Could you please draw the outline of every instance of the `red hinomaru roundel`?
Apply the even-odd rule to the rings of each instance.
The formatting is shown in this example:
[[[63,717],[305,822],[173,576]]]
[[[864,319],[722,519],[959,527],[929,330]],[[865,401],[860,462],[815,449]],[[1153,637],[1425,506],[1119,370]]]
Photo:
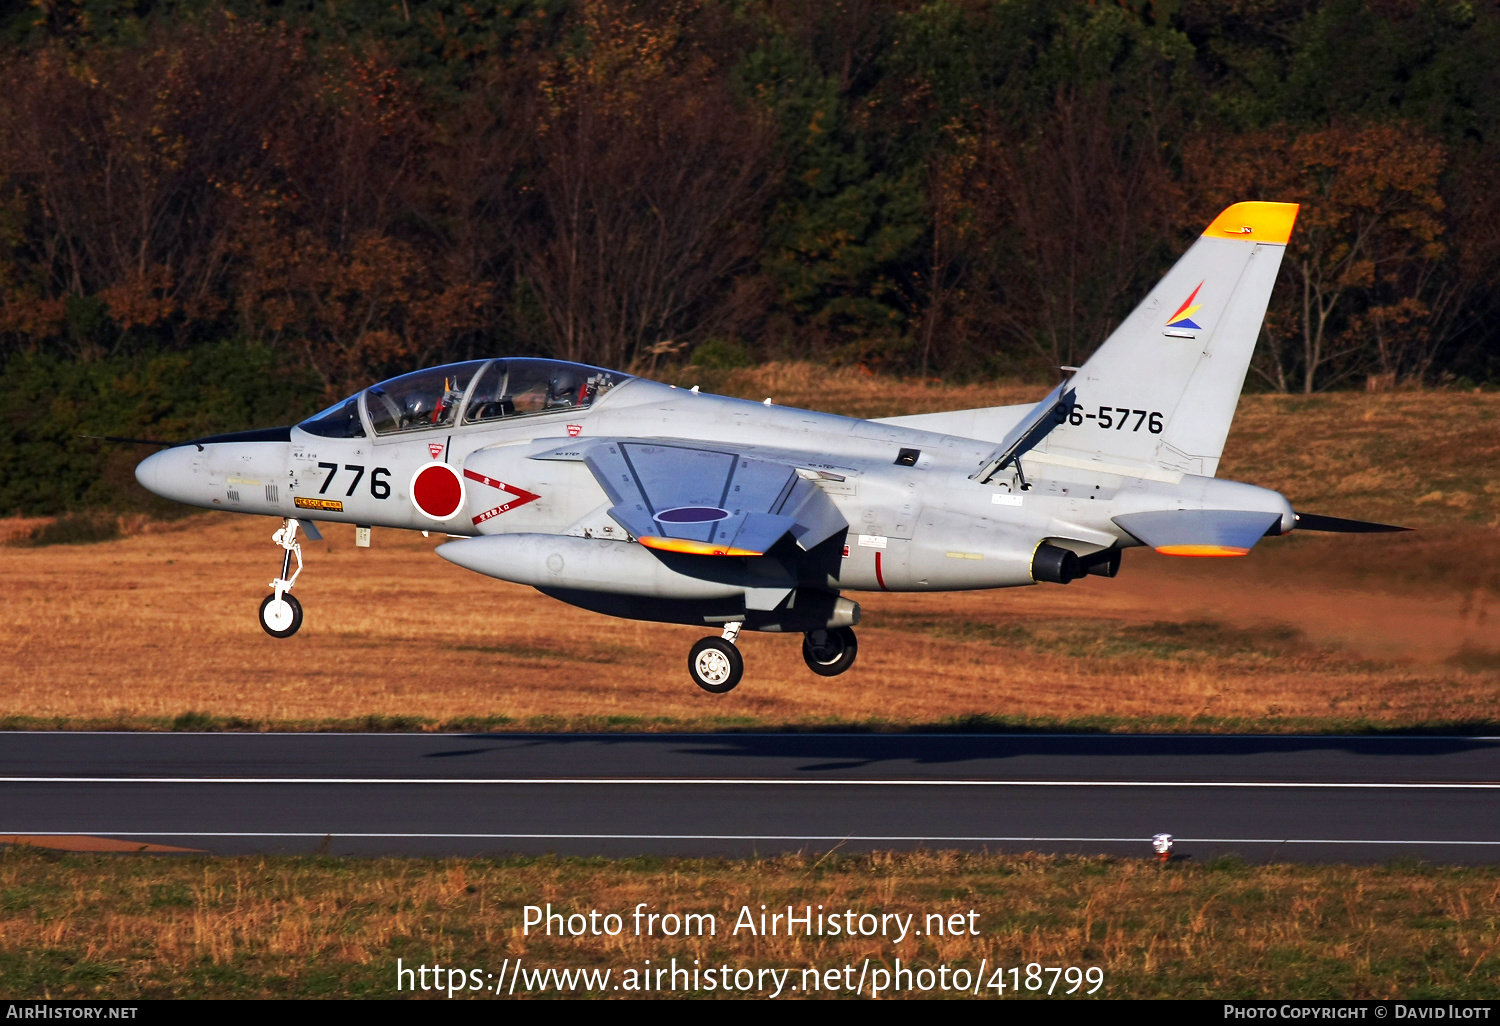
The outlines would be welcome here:
[[[454,517],[463,508],[465,497],[464,484],[458,472],[448,464],[432,462],[419,467],[411,479],[410,492],[412,502],[419,512],[436,521],[446,521]]]

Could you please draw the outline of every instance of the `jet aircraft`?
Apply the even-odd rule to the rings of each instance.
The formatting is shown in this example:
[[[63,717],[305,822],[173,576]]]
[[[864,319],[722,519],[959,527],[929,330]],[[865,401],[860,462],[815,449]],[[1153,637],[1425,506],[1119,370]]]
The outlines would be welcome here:
[[[478,573],[532,587],[563,602],[612,616],[714,628],[690,649],[689,674],[706,692],[726,693],[740,682],[744,663],[735,643],[740,630],[801,634],[804,660],[816,675],[841,675],[855,662],[860,608],[844,592],[988,589],[1116,576],[1124,549],[1143,545],[1173,556],[1243,556],[1262,538],[1295,530],[1368,531],[1401,529],[1299,512],[1278,492],[1214,476],[1297,210],[1295,203],[1241,202],[1225,209],[1097,351],[1038,403],[865,420],[706,394],[613,370],[548,359],[495,358],[428,368],[375,384],[294,426],[219,435],[167,448],[139,464],[137,480],[157,495],[201,507],[283,517],[281,572],[260,606],[260,625],[278,639],[297,633],[304,613],[291,591],[303,567],[298,529],[317,539],[317,521],[352,523],[365,544],[370,526],[445,532],[437,555]]]

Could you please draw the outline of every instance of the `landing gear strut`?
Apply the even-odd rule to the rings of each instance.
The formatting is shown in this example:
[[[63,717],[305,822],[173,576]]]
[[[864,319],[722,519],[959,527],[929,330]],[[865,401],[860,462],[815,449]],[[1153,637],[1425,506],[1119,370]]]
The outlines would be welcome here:
[[[830,629],[809,631],[805,634],[802,649],[805,662],[814,673],[829,677],[841,674],[852,666],[857,655],[857,639],[852,628],[846,626]]]
[[[742,622],[731,622],[725,625],[722,636],[718,638],[710,637],[701,639],[690,650],[689,671],[695,683],[704,690],[714,694],[727,693],[737,686],[742,676],[744,667],[743,659],[734,643],[742,626]]]
[[[273,534],[273,540],[284,550],[281,576],[269,583],[274,592],[263,600],[259,609],[260,624],[267,633],[276,638],[288,638],[295,634],[302,624],[303,612],[299,601],[289,593],[303,566],[300,543],[295,539],[299,523],[294,517],[284,520],[282,528]],[[296,560],[296,572],[290,572],[293,556]]]

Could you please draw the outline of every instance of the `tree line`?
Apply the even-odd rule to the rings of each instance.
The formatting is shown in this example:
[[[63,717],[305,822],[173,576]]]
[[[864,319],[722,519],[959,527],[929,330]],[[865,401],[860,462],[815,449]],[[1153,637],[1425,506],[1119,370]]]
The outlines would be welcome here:
[[[174,367],[233,343],[279,367],[298,403],[329,398],[421,363],[502,353],[550,355],[648,372],[690,360],[719,365],[783,358],[851,362],[910,375],[1055,377],[1057,366],[1080,363],[1212,217],[1232,200],[1266,198],[1304,204],[1251,375],[1258,387],[1290,391],[1492,380],[1500,369],[1500,8],[1454,0],[894,0],[572,0],[14,0],[0,9],[0,357],[16,381],[45,366]]]

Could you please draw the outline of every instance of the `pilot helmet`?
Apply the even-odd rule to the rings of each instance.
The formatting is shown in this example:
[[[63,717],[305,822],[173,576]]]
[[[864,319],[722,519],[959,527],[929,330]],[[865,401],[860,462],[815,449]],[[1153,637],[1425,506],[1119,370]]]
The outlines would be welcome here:
[[[408,419],[414,419],[425,416],[430,416],[437,406],[437,396],[430,392],[417,391],[408,394],[403,401],[403,412]]]
[[[548,399],[571,399],[576,395],[580,383],[578,374],[570,369],[562,368],[554,372],[549,384]]]

